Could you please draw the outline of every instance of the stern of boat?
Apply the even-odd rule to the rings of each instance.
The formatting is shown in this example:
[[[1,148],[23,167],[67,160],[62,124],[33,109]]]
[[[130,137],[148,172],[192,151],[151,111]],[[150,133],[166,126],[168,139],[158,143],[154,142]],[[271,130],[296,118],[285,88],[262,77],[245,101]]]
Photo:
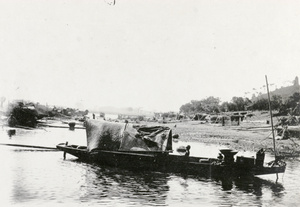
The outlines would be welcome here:
[[[284,173],[286,168],[286,163],[281,159],[276,159],[268,163],[261,167],[257,167],[255,170],[255,175],[275,174],[280,173]]]

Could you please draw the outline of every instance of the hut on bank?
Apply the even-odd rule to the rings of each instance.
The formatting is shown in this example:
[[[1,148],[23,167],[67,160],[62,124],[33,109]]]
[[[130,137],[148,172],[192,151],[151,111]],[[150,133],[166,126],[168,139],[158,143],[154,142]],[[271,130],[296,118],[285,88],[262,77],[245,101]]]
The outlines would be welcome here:
[[[193,120],[195,120],[202,121],[200,120],[205,121],[207,117],[208,119],[209,117],[209,115],[204,113],[196,113],[193,118]]]

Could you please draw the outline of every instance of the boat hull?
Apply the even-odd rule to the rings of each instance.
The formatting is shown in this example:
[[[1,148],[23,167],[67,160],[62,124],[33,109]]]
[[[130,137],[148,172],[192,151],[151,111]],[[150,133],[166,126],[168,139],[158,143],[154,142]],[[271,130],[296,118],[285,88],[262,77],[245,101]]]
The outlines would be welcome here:
[[[137,151],[139,152],[117,151],[93,150],[89,152],[83,147],[72,145],[58,144],[57,148],[65,153],[68,153],[78,158],[83,161],[88,162],[96,163],[100,165],[106,165],[115,167],[141,171],[146,170],[163,172],[180,173],[203,176],[206,177],[234,177],[254,175],[259,175],[281,173],[285,173],[285,163],[279,166],[274,166],[260,167],[243,165],[236,163],[225,164],[225,163],[213,158],[195,157],[188,157],[170,154],[166,152],[157,152]]]

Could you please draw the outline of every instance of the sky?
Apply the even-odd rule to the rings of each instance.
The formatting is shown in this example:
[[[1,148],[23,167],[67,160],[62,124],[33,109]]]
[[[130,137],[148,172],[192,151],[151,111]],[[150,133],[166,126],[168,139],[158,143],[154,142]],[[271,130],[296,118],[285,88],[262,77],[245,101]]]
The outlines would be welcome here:
[[[211,96],[218,97],[223,101],[230,101],[233,96],[251,96],[265,84],[265,74],[269,83],[274,84],[271,88],[277,86],[291,85],[295,77],[300,75],[300,1],[269,1],[249,0],[237,1],[166,0],[162,1],[128,0],[107,0],[50,0],[12,0],[8,1],[0,0],[0,95],[7,97],[7,100],[25,99],[51,105],[61,105],[86,109],[103,106],[126,107],[138,107],[144,110],[159,111],[179,111],[180,106],[193,100],[200,100]]]

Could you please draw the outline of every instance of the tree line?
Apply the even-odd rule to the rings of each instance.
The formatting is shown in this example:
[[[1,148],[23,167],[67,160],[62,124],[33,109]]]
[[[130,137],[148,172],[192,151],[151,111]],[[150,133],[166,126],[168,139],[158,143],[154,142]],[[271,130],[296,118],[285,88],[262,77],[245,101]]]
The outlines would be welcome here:
[[[180,112],[186,115],[190,115],[198,113],[205,113],[216,114],[222,112],[229,112],[251,110],[259,110],[257,111],[269,110],[269,102],[267,98],[259,98],[253,101],[248,98],[238,97],[233,97],[230,102],[225,102],[221,103],[220,98],[215,97],[211,96],[201,100],[191,100],[190,102],[185,104],[180,107]],[[285,101],[280,95],[275,95],[271,96],[270,101],[272,110],[276,110],[280,113],[284,114],[291,113],[295,108],[299,107],[300,97],[300,93],[297,92],[292,95]],[[295,112],[299,113],[299,109]]]

